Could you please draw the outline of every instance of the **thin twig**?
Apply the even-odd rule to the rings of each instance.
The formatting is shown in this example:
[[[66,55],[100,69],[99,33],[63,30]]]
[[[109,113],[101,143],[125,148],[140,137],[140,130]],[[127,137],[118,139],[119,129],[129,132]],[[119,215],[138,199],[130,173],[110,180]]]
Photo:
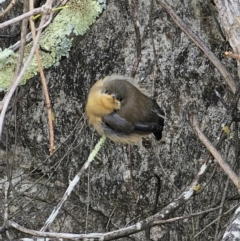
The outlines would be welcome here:
[[[36,8],[31,11],[30,11],[19,16],[15,18],[9,20],[2,23],[0,23],[0,29],[10,25],[14,23],[22,20],[26,18],[28,18],[33,15],[40,13],[42,13],[46,10],[43,8],[44,4],[42,7]]]
[[[5,114],[10,101],[16,89],[20,82],[22,77],[26,71],[33,57],[35,51],[37,47],[38,41],[39,41],[42,30],[43,29],[39,29],[37,33],[36,40],[34,43],[29,55],[21,71],[17,77],[12,81],[11,85],[8,90],[3,99],[1,103],[2,107],[2,110],[0,116],[0,140],[1,138],[3,127]],[[46,17],[43,17],[46,16],[51,10],[51,8],[48,8],[48,2],[49,0],[46,2],[46,3],[41,9],[45,11],[44,14],[44,16],[41,18],[40,27],[45,24],[46,20]]]
[[[79,234],[61,233],[47,232],[32,230],[26,228],[12,221],[8,221],[7,225],[7,229],[11,227],[16,229],[22,232],[30,235],[43,237],[62,238],[74,240],[85,239],[112,240],[117,240],[115,239],[125,236],[126,231],[130,231],[130,233],[135,233],[144,230],[147,225],[148,221],[144,220],[143,226],[136,226],[140,224],[140,222],[139,222],[135,225],[127,227],[117,230],[105,233],[97,233],[83,234]],[[215,211],[220,208],[219,207],[215,207],[207,210],[195,213],[185,216],[172,218],[167,220],[160,220],[156,221],[151,225],[153,226],[163,224],[170,223],[190,218],[196,216]]]
[[[228,190],[229,185],[229,181],[230,179],[228,178],[226,183],[225,186],[222,196],[221,202],[220,204],[219,215],[218,213],[219,218],[216,225],[215,232],[215,239],[217,238],[220,228],[221,223],[221,219],[223,211],[223,207],[226,199],[226,195]]]
[[[67,0],[62,0],[54,6],[53,10],[54,12],[54,17],[58,12],[57,10],[56,12],[56,8],[59,6],[63,6],[64,5],[69,1]],[[20,41],[17,42],[8,48],[11,49],[9,50],[16,51],[18,49],[20,45]],[[26,36],[26,41],[27,43],[31,41],[32,39],[32,35],[33,34],[29,33]],[[39,30],[38,28],[37,30]]]
[[[36,56],[36,59],[38,64],[38,68],[40,73],[42,85],[45,97],[45,100],[47,108],[48,117],[49,133],[50,144],[49,149],[50,154],[51,156],[55,148],[54,143],[54,135],[53,124],[53,120],[52,115],[53,117],[53,112],[51,107],[51,103],[50,99],[47,85],[46,80],[44,73],[41,59],[40,54],[38,49],[37,47],[35,52]],[[30,23],[33,40],[34,42],[36,37],[35,30],[35,26],[34,22],[30,17]],[[29,2],[30,6],[30,9],[31,11],[34,6],[33,0],[32,0]],[[49,19],[44,25],[47,23],[50,23],[51,19],[52,13],[50,13],[50,17]]]
[[[217,161],[220,166],[227,175],[232,181],[237,188],[239,193],[240,193],[240,181],[238,176],[237,175],[223,159],[222,157],[217,150],[203,133],[200,129],[199,126],[197,118],[195,114],[191,114],[191,116],[190,118],[191,124],[196,134],[201,141],[210,152]]]
[[[51,224],[55,219],[59,211],[64,203],[70,195],[73,189],[80,179],[80,178],[84,172],[89,166],[91,162],[92,162],[99,151],[104,143],[106,139],[106,137],[104,136],[102,136],[98,143],[96,145],[92,152],[90,154],[87,161],[85,163],[82,167],[81,169],[70,183],[61,200],[58,205],[54,209],[49,217],[42,228],[41,227],[41,231],[45,231]]]
[[[238,204],[236,204],[236,205],[227,211],[220,217],[217,218],[210,223],[208,224],[200,231],[194,236],[194,239],[196,239],[196,237],[200,235],[203,231],[209,227],[222,217],[226,215],[233,210],[238,206],[240,205]]]
[[[16,67],[15,74],[14,78],[16,78],[19,74],[23,63],[24,53],[26,42],[26,37],[27,29],[28,19],[23,19],[21,27],[21,38],[20,43],[19,56],[18,61]],[[26,0],[24,0],[23,13],[26,13],[28,10],[28,1]]]
[[[3,18],[12,8],[17,2],[17,0],[12,0],[7,7],[7,8],[0,13],[0,18]]]
[[[232,53],[233,52],[225,52],[226,57],[233,58],[239,60],[240,60],[240,55]]]
[[[205,172],[207,168],[207,164],[204,162],[200,168],[198,173],[193,181],[178,198],[169,204],[165,207],[159,212],[149,217],[145,220],[139,222],[131,226],[110,232],[102,234],[102,233],[87,234],[83,235],[71,234],[64,235],[65,238],[73,239],[74,240],[82,238],[102,238],[102,240],[114,240],[117,238],[129,235],[159,224],[163,224],[171,221],[167,220],[163,220],[170,216],[173,212],[180,208],[183,205],[190,199],[194,192],[194,188],[197,184],[200,178]],[[104,143],[105,137],[103,136],[96,146],[92,153],[90,155],[87,162],[83,166],[79,172],[71,182],[62,199],[58,205],[53,211],[41,231],[45,231],[53,221],[57,215],[59,210],[70,194],[72,190],[81,177],[82,173],[86,170],[103,143],[101,144],[101,139]],[[31,232],[27,229],[24,228],[20,231],[23,231],[29,234],[34,235],[46,237],[53,237],[53,236],[58,238],[63,237],[62,234],[42,232],[36,231]],[[7,227],[22,228],[17,224],[9,221]],[[177,218],[172,219],[172,221],[177,221],[185,218],[180,216],[179,219]],[[215,209],[210,209],[207,211],[201,212],[201,214],[208,212]],[[191,215],[197,215],[196,213]],[[187,216],[188,218],[192,216]]]
[[[87,188],[88,186],[87,190],[87,194],[86,209],[86,216],[85,220],[86,218],[85,227],[85,233],[88,233],[88,222],[89,216],[90,200],[90,166],[88,169],[87,179],[88,177],[87,183],[88,181]]]
[[[222,75],[233,93],[235,93],[236,89],[236,84],[228,70],[225,67],[221,62],[215,55],[206,45],[187,25],[176,13],[166,0],[156,0],[161,7],[167,12],[178,27],[194,42],[194,44],[200,48],[208,58],[215,66],[219,71]]]
[[[27,19],[25,19],[22,21],[21,30],[21,44],[19,52],[19,55],[15,71],[14,80],[19,74],[19,73],[21,70],[24,54],[25,43],[25,39],[27,28]],[[6,186],[8,183],[8,190],[10,186],[11,190],[12,189],[11,191],[14,197],[16,197],[16,192],[13,186],[12,176],[12,172],[14,164],[14,160],[10,162],[8,161],[8,157],[7,159],[6,158],[8,167],[7,170],[7,177],[8,181],[6,182]],[[27,4],[27,0],[24,0],[23,11],[23,13],[27,12],[28,8],[26,2]],[[26,221],[25,217],[26,217],[24,213],[22,213],[22,215]],[[4,221],[8,220],[8,218],[4,220]],[[21,208],[20,211],[22,212]],[[18,198],[17,201],[19,201]],[[6,196],[5,197],[6,199]],[[6,203],[5,204],[6,206]]]
[[[157,62],[157,57],[155,45],[153,33],[152,20],[153,3],[153,0],[150,0],[150,4],[149,19],[149,30],[152,46],[153,51],[153,55],[154,59],[153,60],[153,73],[152,90],[152,96],[155,97],[156,95],[156,78]]]
[[[134,26],[136,38],[136,50],[137,54],[131,73],[131,77],[135,77],[138,67],[139,63],[141,59],[141,38],[139,26],[139,22],[137,18],[137,1],[135,0],[131,0],[132,15],[132,19]]]

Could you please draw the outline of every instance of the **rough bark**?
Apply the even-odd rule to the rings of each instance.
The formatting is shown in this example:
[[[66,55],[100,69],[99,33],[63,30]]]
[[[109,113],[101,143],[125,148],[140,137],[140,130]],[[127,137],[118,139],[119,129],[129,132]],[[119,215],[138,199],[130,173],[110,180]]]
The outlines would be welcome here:
[[[195,135],[190,125],[188,112],[194,109],[198,115],[202,130],[215,146],[221,134],[221,126],[226,123],[228,112],[213,90],[219,91],[228,105],[231,101],[233,94],[221,75],[205,56],[173,22],[167,13],[154,1],[150,17],[150,1],[140,0],[137,3],[137,14],[141,38],[141,58],[136,75],[149,96],[154,96],[167,115],[163,141],[158,144],[153,137],[143,140],[142,145],[129,147],[108,141],[69,198],[54,223],[50,226],[49,231],[57,232],[87,233],[112,231],[137,222],[153,214],[158,186],[158,182],[154,175],[160,177],[160,194],[157,204],[157,212],[179,196],[182,191],[191,183],[208,153]],[[53,109],[56,121],[54,127],[57,150],[50,158],[48,154],[48,135],[47,112],[39,76],[35,77],[24,86],[19,87],[9,108],[6,120],[0,160],[0,204],[0,223],[3,223],[4,207],[4,182],[12,176],[7,196],[10,213],[8,218],[30,229],[40,230],[47,218],[66,190],[68,183],[80,169],[87,158],[93,146],[100,137],[88,126],[84,113],[84,107],[89,89],[94,82],[101,77],[114,73],[130,75],[137,56],[136,37],[130,1],[109,0],[106,9],[85,35],[74,37],[74,45],[68,58],[63,58],[59,66],[45,70]],[[225,58],[223,52],[230,47],[219,30],[216,20],[216,8],[207,0],[196,1],[186,0],[184,1],[169,1],[176,12],[216,55],[236,79],[237,73],[235,60]],[[209,240],[215,237],[216,222],[204,229],[219,216],[219,212],[215,212],[173,223],[159,226],[120,239],[123,240],[190,240],[202,230],[195,240]],[[216,163],[212,162],[200,183],[202,188],[200,192],[196,192],[191,199],[171,215],[175,217],[198,212],[219,205],[222,200],[227,177]],[[219,150],[231,167],[239,157],[238,125],[234,124],[231,128],[234,138],[227,137]],[[230,183],[226,195],[224,210],[228,210],[238,202],[237,189]],[[219,223],[219,233],[234,212],[229,212]],[[149,24],[151,18],[156,55],[156,66]],[[21,233],[10,229],[12,238],[26,237]],[[11,43],[4,38],[3,48]],[[239,174],[239,165],[234,165],[235,172]]]

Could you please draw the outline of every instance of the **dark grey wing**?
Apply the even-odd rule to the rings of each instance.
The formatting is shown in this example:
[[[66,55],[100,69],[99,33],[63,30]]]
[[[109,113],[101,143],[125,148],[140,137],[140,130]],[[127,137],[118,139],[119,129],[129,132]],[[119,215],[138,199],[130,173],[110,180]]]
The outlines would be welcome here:
[[[125,118],[123,118],[119,115],[116,113],[114,112],[110,114],[103,117],[103,121],[108,128],[112,129],[112,130],[122,134],[126,134],[126,135],[130,134],[134,131],[134,127],[132,123],[128,122]]]
[[[163,128],[163,126],[162,126],[157,123],[136,123],[134,126],[134,132],[141,134],[142,132],[142,134],[147,133],[145,134],[157,132],[162,132]]]

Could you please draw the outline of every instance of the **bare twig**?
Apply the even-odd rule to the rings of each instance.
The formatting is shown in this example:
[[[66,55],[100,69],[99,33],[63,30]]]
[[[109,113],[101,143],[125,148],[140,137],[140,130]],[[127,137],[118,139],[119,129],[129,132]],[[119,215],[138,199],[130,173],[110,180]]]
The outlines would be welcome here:
[[[43,13],[45,11],[44,6],[44,4],[42,7],[36,8],[31,11],[30,11],[19,16],[15,18],[9,20],[2,23],[0,23],[0,29],[5,27],[14,23],[22,20],[31,16],[39,13]]]
[[[235,93],[236,89],[236,84],[228,70],[225,67],[215,55],[206,45],[187,25],[175,12],[166,0],[156,0],[161,7],[170,15],[172,19],[179,28],[200,48],[208,58],[215,66],[219,71],[222,75],[233,93]]]
[[[86,234],[85,235],[79,234],[64,234],[50,233],[44,232],[51,224],[57,215],[59,210],[70,194],[72,190],[76,184],[79,180],[82,174],[88,167],[97,152],[101,146],[101,142],[99,142],[95,148],[94,153],[90,153],[92,154],[79,172],[71,182],[62,199],[57,207],[53,211],[43,228],[39,231],[35,231],[31,232],[15,223],[9,221],[7,227],[13,227],[18,229],[24,232],[33,235],[41,236],[46,237],[53,237],[53,236],[58,238],[63,237],[75,240],[82,238],[102,238],[102,240],[114,240],[118,238],[132,234],[151,227],[155,225],[163,224],[167,222],[176,221],[186,218],[188,218],[192,215],[198,215],[196,214],[192,214],[186,217],[181,217],[168,220],[163,220],[170,216],[174,212],[190,199],[194,192],[194,187],[198,184],[199,178],[203,175],[207,168],[207,163],[203,163],[200,168],[198,173],[193,181],[179,197],[165,207],[159,212],[149,217],[145,220],[139,222],[131,226],[123,228],[122,229],[106,233],[102,233]],[[215,209],[208,209],[210,210],[198,213],[200,215],[204,213],[208,212]],[[100,139],[105,141],[105,136]]]
[[[9,228],[11,227],[16,229],[24,233],[29,234],[34,236],[47,237],[58,238],[62,238],[74,240],[87,239],[109,240],[114,240],[121,237],[134,233],[138,232],[145,229],[150,226],[148,224],[148,220],[144,220],[144,221],[139,222],[135,225],[123,228],[118,230],[105,233],[100,233],[80,234],[58,233],[49,232],[37,231],[28,229],[12,221],[8,221],[7,226]],[[163,220],[155,221],[151,226],[169,223],[178,221],[207,213],[215,211],[220,208],[219,207],[215,207],[207,210],[191,214],[187,216],[177,217],[166,220]],[[139,224],[142,223],[143,225]]]
[[[80,179],[80,178],[86,169],[87,170],[90,164],[93,160],[98,152],[101,148],[105,141],[106,137],[104,136],[102,136],[102,137],[97,144],[93,150],[90,154],[87,161],[85,163],[82,167],[81,169],[70,183],[67,189],[58,205],[55,208],[47,220],[44,225],[41,229],[41,231],[45,231],[51,224],[55,219],[59,211],[64,203],[70,195],[73,189]]]
[[[17,2],[17,0],[12,0],[9,4],[5,10],[0,13],[0,18],[3,18],[12,8]]]
[[[155,81],[156,83],[156,78],[157,62],[157,57],[155,45],[153,33],[152,20],[153,1],[154,0],[150,0],[150,4],[149,19],[149,31],[152,44],[153,54],[154,58],[153,63],[153,74],[152,91],[152,96],[155,97],[156,95],[156,86],[154,85],[156,85]]]
[[[27,19],[23,19],[21,27],[21,38],[20,43],[19,56],[18,61],[16,67],[14,79],[15,78],[19,75],[22,65],[24,56],[24,51],[26,43],[26,39],[27,27],[28,21]],[[27,0],[25,0],[24,3],[23,9],[23,13],[26,13],[28,11],[28,7]]]
[[[163,173],[167,179],[171,184],[173,188],[174,188],[177,193],[181,192],[180,191],[175,185],[172,180],[170,176],[166,171],[163,166],[162,163],[161,158],[160,160],[159,155],[156,155],[158,160],[158,162],[160,166]]]
[[[35,51],[37,47],[38,42],[42,31],[41,26],[45,25],[45,24],[48,19],[46,19],[48,15],[51,11],[51,7],[50,9],[49,6],[48,2],[52,0],[48,0],[45,5],[42,6],[41,9],[44,10],[44,13],[40,23],[40,28],[37,33],[36,40],[34,43],[29,55],[21,71],[17,77],[12,81],[11,85],[3,99],[1,103],[2,105],[2,110],[0,116],[0,140],[3,128],[4,119],[7,108],[12,96],[21,80],[22,77],[26,71],[33,57]]]
[[[194,236],[194,239],[198,236],[205,230],[217,221],[222,217],[226,215],[230,212],[234,210],[239,204],[236,205],[227,211],[220,217],[220,216],[214,220],[210,223],[206,225],[203,229]]]
[[[233,58],[239,60],[240,60],[240,55],[232,53],[233,52],[225,52],[226,57]]]
[[[69,1],[67,0],[62,0],[54,6],[53,10],[54,12],[54,17],[57,13],[57,11],[55,11],[58,6],[62,6],[66,4]],[[9,50],[16,51],[18,49],[20,45],[20,41],[17,42],[8,48],[11,49]],[[27,43],[31,41],[32,39],[32,35],[33,34],[29,33],[26,36],[26,41]],[[38,28],[36,31],[39,30]],[[48,22],[47,24],[49,24]],[[49,20],[50,22],[50,19]]]
[[[50,142],[49,151],[51,156],[55,148],[54,143],[54,138],[53,121],[53,117],[52,119],[53,114],[51,106],[51,104],[48,89],[46,82],[46,79],[44,73],[41,59],[40,54],[38,49],[37,47],[35,52],[38,65],[38,68],[40,73],[42,85],[45,97],[45,100],[47,108],[48,115],[49,133]],[[31,19],[30,18],[30,23],[32,35],[33,36],[33,40],[34,42],[36,37],[35,34],[35,25],[33,20]],[[32,10],[34,6],[33,6],[34,4],[32,0],[29,2],[30,6],[30,10]],[[50,15],[49,20],[41,27],[43,28],[46,23],[50,23],[52,14],[51,12]]]
[[[136,38],[136,50],[137,54],[131,73],[131,77],[135,77],[138,67],[139,63],[141,59],[141,38],[139,26],[139,22],[137,18],[137,2],[138,1],[134,0],[129,1],[131,2],[132,14],[132,18],[134,26]]]
[[[219,214],[218,213],[219,218],[216,225],[215,232],[215,239],[217,238],[220,228],[221,223],[221,219],[223,211],[223,207],[226,199],[226,196],[229,185],[229,181],[230,179],[228,178],[226,183],[225,186],[222,197],[220,205]]]
[[[210,152],[227,175],[232,181],[237,188],[239,193],[240,193],[240,182],[239,178],[236,174],[223,159],[222,157],[217,150],[203,133],[200,129],[199,126],[197,118],[195,114],[191,114],[190,120],[191,122],[191,124],[196,134],[201,141]]]

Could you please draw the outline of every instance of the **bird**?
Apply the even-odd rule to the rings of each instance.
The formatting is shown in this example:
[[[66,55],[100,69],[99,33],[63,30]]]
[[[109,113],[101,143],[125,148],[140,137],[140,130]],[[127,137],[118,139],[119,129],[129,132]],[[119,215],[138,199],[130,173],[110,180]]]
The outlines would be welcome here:
[[[158,141],[162,138],[162,133],[164,126],[164,119],[165,113],[154,100],[142,93],[134,83],[135,79],[130,77],[114,74],[106,77],[97,81],[91,88],[88,95],[85,111],[89,124],[102,136],[104,135],[112,141],[117,143],[130,144],[139,143],[142,137],[147,136],[152,133]]]

